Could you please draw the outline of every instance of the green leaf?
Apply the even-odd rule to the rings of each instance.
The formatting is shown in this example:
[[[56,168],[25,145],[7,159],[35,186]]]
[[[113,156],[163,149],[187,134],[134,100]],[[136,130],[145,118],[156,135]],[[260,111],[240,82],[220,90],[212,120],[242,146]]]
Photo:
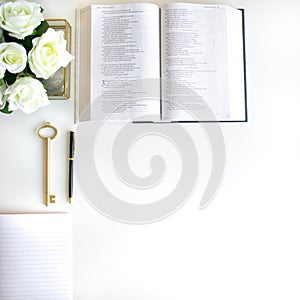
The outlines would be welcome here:
[[[35,35],[40,36],[48,30],[49,26],[48,22],[46,21],[42,21],[41,24],[34,30],[38,33]]]
[[[21,41],[22,46],[23,45],[27,52],[29,52],[32,48],[33,46],[32,41],[32,37],[31,39],[28,35],[26,38],[25,36],[25,39]]]
[[[10,114],[14,111],[10,111],[9,108],[9,104],[10,103],[6,102],[5,107],[2,109],[0,111],[1,112],[5,114]]]
[[[21,40],[18,39],[9,35],[9,32],[8,32],[4,30],[3,33],[4,38],[5,42],[13,42],[20,43]]]
[[[35,76],[35,75],[31,70],[29,66],[29,65],[28,63],[23,71],[23,75],[26,76]]]
[[[13,74],[9,72],[6,70],[5,74],[4,79],[7,83],[9,85],[13,84],[16,80],[17,78],[17,74]]]

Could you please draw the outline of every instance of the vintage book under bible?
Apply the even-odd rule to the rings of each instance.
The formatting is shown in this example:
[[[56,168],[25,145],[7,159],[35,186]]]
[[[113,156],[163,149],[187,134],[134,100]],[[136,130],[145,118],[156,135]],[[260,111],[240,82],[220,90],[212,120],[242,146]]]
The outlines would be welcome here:
[[[121,120],[166,121],[247,121],[244,34],[244,15],[242,10],[223,5],[209,5],[185,3],[171,3],[160,8],[156,4],[133,3],[131,4],[101,5],[91,5],[78,11],[79,36],[78,41],[78,84],[79,112],[82,120]]]

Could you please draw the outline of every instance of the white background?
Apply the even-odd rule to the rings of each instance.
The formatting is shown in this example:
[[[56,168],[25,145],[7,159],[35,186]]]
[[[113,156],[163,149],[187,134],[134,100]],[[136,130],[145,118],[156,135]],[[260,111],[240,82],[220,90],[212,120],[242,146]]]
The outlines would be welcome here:
[[[227,160],[226,171],[222,185],[213,202],[204,211],[197,210],[203,190],[201,173],[199,185],[186,205],[170,217],[157,223],[146,225],[127,225],[113,221],[101,215],[88,204],[77,185],[75,189],[76,196],[70,209],[67,203],[66,181],[67,130],[72,128],[74,96],[68,101],[52,101],[51,105],[29,116],[17,112],[10,116],[0,115],[0,212],[13,212],[72,211],[73,222],[74,300],[130,300],[185,299],[194,300],[287,299],[291,300],[300,298],[299,282],[300,278],[300,245],[299,240],[300,216],[300,138],[299,112],[300,108],[300,4],[299,0],[271,1],[263,0],[237,1],[204,1],[208,3],[228,4],[246,9],[246,26],[248,105],[249,123],[221,124],[227,149]],[[61,134],[53,143],[53,191],[57,196],[57,204],[47,208],[43,205],[42,158],[42,142],[35,133],[35,129],[45,121],[50,121],[59,127]],[[42,4],[48,17],[66,17],[75,29],[75,8],[86,6],[90,1],[78,0],[50,1],[42,0]],[[197,139],[199,127],[195,125],[186,125],[200,152],[208,145],[204,138]]]

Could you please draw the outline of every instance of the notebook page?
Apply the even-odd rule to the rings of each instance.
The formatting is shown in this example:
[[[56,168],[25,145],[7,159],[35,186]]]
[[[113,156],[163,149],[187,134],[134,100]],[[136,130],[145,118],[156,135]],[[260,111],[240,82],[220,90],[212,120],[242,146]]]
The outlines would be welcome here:
[[[0,214],[0,299],[11,300],[42,300],[46,299],[51,300],[65,300],[72,299],[71,271],[71,228],[70,215],[65,213],[50,213],[48,214]]]

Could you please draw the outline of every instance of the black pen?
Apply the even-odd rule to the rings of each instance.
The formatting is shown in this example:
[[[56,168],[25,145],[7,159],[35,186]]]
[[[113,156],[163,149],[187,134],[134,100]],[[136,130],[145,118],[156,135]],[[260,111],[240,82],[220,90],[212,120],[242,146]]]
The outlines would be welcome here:
[[[75,145],[75,132],[71,130],[69,132],[69,151],[68,164],[69,168],[68,172],[69,174],[68,183],[68,191],[69,203],[73,202],[72,201],[73,193],[73,175],[74,163]]]

